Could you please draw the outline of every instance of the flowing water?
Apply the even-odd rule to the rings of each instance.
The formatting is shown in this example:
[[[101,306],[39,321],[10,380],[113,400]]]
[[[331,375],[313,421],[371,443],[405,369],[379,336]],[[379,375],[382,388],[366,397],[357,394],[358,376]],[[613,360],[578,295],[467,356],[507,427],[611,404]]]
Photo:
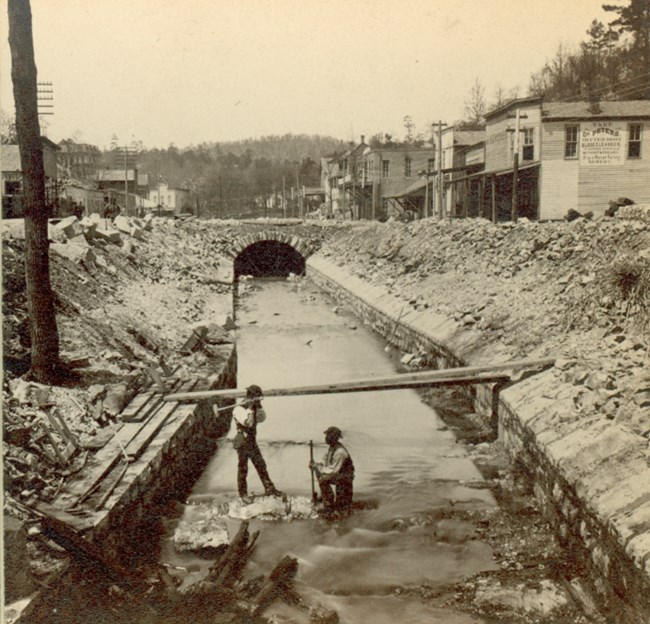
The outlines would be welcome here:
[[[480,571],[494,569],[490,547],[472,538],[473,526],[443,517],[448,508],[494,506],[490,491],[465,488],[462,483],[482,476],[431,408],[422,403],[415,390],[392,390],[312,396],[266,398],[264,404],[268,419],[258,427],[258,440],[275,486],[291,495],[311,496],[309,441],[314,440],[317,459],[325,452],[323,430],[332,424],[340,428],[355,464],[354,499],[368,505],[345,519],[332,522],[323,519],[288,522],[251,521],[251,528],[262,531],[246,571],[248,578],[267,573],[287,553],[300,561],[296,589],[308,604],[336,610],[342,623],[444,622],[448,624],[468,624],[480,621],[465,614],[428,607],[415,598],[401,595],[398,588],[454,582]],[[399,366],[399,353],[385,351],[385,343],[351,315],[338,312],[335,303],[310,282],[260,281],[237,304],[238,387],[256,383],[263,388],[324,383],[395,374]],[[236,494],[236,455],[229,444],[223,444],[195,485],[192,497],[217,498]],[[177,555],[167,539],[162,554],[164,562],[192,568],[197,579],[205,573],[210,563],[191,555]],[[276,613],[282,622],[310,622],[305,611],[279,603],[266,613]],[[248,475],[249,492],[262,494],[262,487],[252,465]],[[240,522],[232,521],[231,536]]]

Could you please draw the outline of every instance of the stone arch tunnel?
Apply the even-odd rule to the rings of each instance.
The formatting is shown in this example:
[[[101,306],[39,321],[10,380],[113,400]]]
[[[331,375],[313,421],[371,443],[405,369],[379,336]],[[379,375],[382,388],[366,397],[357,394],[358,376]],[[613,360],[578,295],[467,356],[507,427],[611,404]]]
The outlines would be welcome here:
[[[277,228],[267,229],[244,233],[234,239],[228,251],[234,262],[234,275],[235,279],[243,275],[250,275],[254,277],[287,277],[291,273],[298,275],[305,274],[306,260],[318,247],[321,241],[312,237],[307,238],[297,235],[295,231]]]
[[[253,243],[244,248],[235,258],[234,267],[235,279],[242,275],[250,275],[254,277],[287,277],[291,273],[298,275],[305,273],[305,257],[290,244],[275,240],[261,240]]]

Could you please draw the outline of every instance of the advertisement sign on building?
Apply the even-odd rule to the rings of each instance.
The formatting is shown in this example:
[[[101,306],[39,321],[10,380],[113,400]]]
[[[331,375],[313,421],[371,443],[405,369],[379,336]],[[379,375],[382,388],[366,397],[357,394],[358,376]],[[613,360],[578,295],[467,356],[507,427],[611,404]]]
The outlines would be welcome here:
[[[611,121],[582,123],[580,130],[580,147],[579,151],[581,164],[588,165],[620,165],[624,164],[625,130],[625,124]]]

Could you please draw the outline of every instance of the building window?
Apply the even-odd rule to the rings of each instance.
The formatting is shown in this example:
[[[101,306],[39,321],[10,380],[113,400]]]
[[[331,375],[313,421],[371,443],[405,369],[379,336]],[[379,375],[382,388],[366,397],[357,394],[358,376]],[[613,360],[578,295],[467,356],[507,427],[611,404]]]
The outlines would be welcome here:
[[[7,180],[5,183],[5,195],[9,196],[10,195],[19,195],[21,192],[21,181],[11,181]]]
[[[642,124],[630,124],[629,127],[628,154],[628,158],[641,158],[641,148],[642,128]]]
[[[408,157],[406,157],[404,163],[404,173],[405,177],[411,177],[412,175],[412,159]]]
[[[382,160],[382,177],[384,178],[388,178],[389,176],[389,160]]]
[[[525,128],[523,131],[523,142],[522,157],[524,161],[529,161],[534,159],[534,128]]]
[[[427,171],[428,173],[432,173],[434,170],[435,162],[435,158],[429,158],[427,161]]]
[[[578,125],[570,125],[565,127],[565,155],[564,155],[566,159],[574,159],[578,157],[578,135],[579,129]]]

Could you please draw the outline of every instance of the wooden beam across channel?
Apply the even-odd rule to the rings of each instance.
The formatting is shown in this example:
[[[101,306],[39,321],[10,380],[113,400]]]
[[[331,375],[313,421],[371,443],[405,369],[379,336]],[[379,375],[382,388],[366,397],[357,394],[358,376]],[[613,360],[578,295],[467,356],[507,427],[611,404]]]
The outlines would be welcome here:
[[[425,371],[414,373],[398,374],[386,377],[372,377],[343,382],[305,386],[264,389],[264,397],[311,395],[425,387],[457,385],[467,385],[502,382],[511,380],[513,371],[525,369],[537,369],[552,366],[555,362],[554,357],[537,360],[512,361],[500,364]],[[193,402],[214,398],[243,398],[246,394],[246,388],[171,393],[163,397],[165,401],[182,401]]]

